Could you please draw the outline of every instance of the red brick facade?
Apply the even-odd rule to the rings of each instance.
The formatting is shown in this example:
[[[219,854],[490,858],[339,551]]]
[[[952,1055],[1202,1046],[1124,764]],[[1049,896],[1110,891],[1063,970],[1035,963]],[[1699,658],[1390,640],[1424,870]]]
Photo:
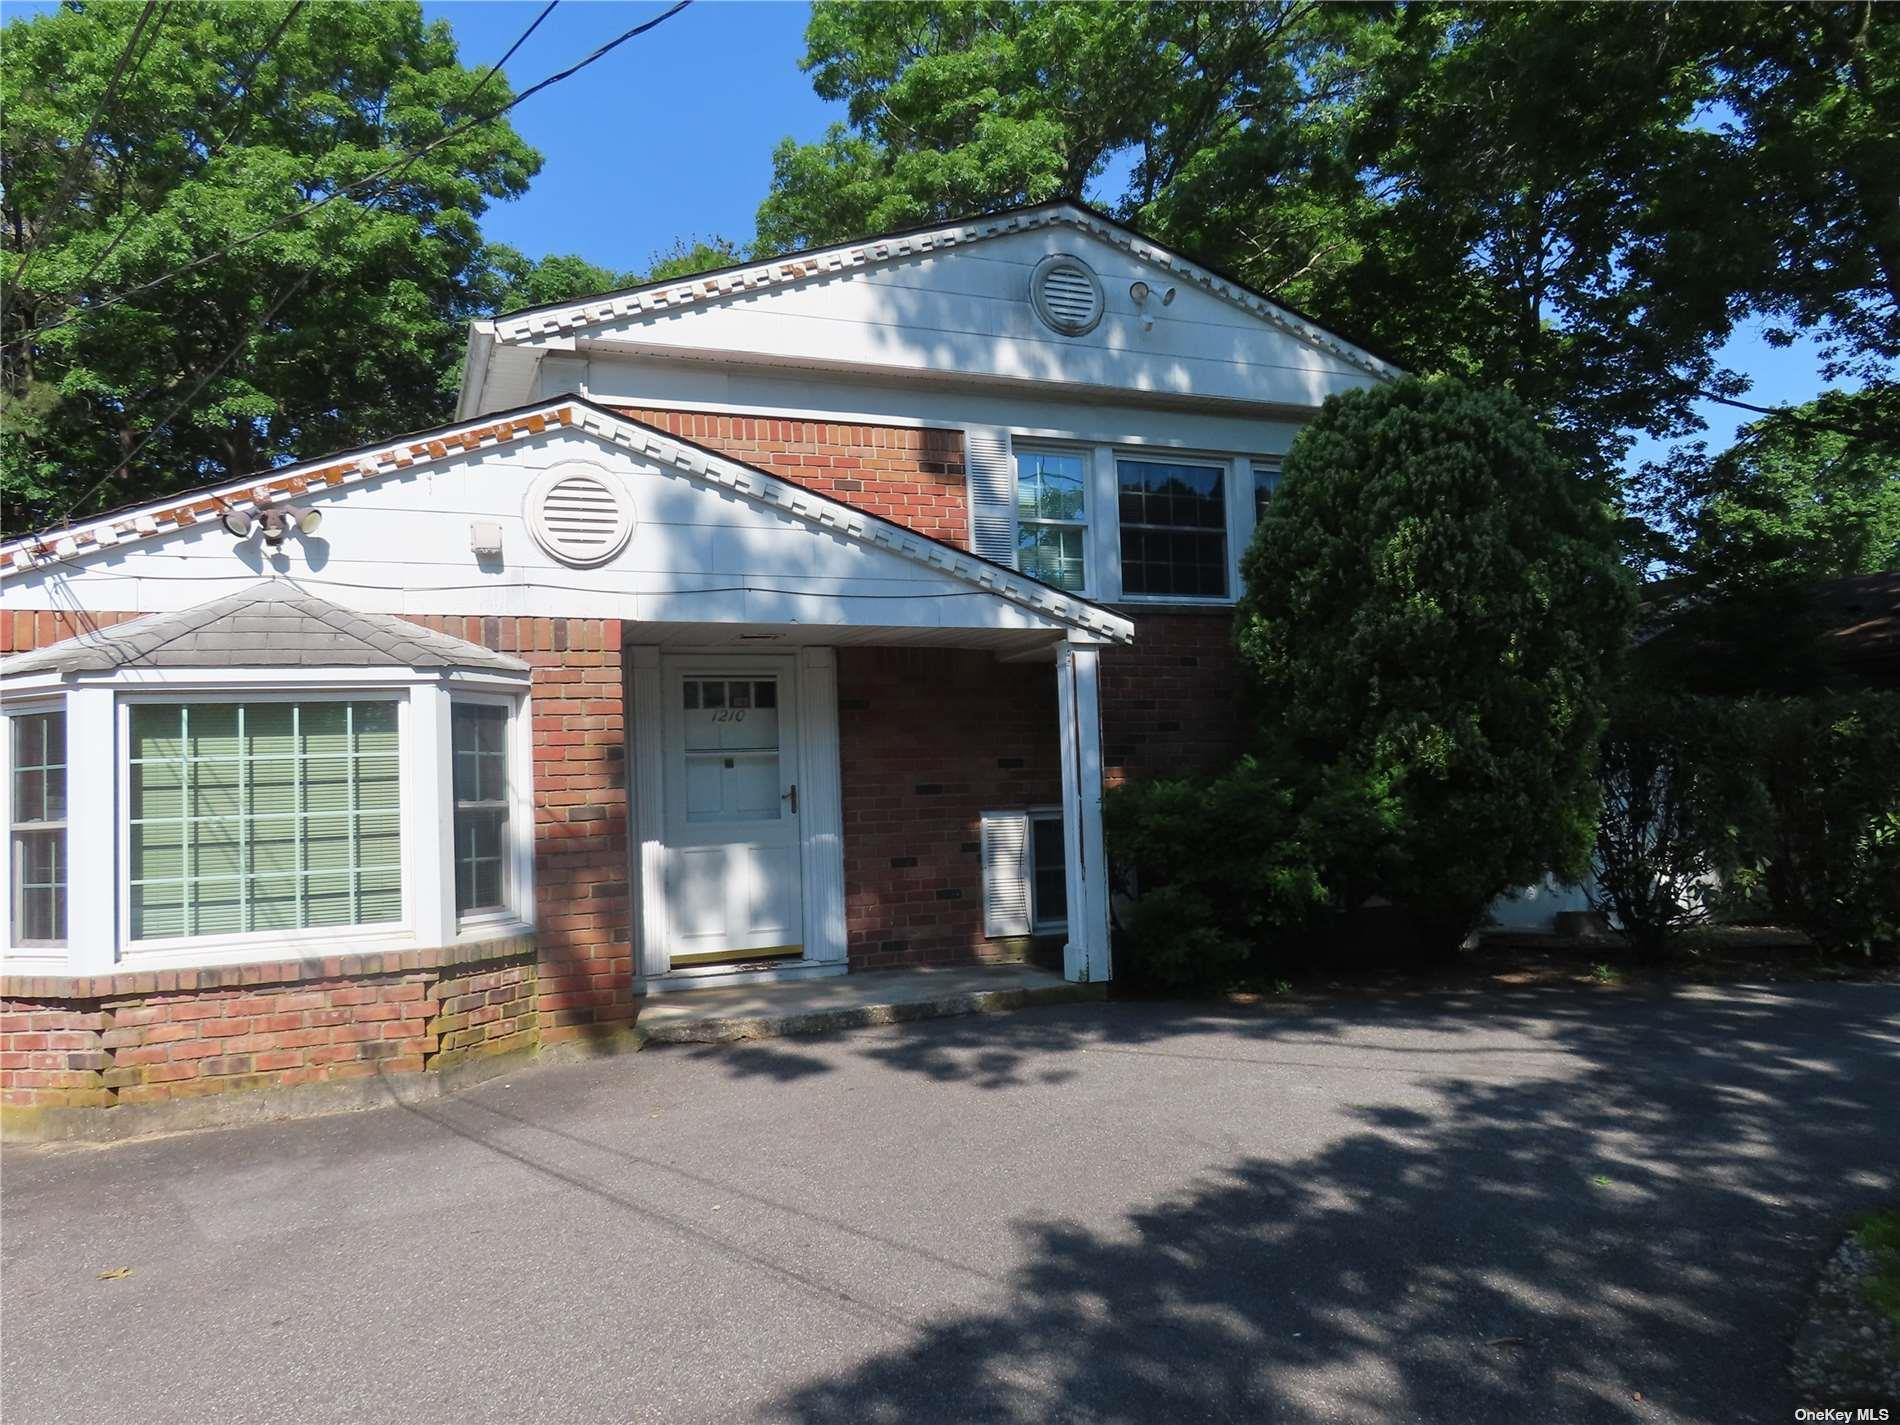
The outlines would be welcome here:
[[[853,970],[1021,957],[1023,947],[984,940],[979,820],[982,811],[1058,803],[1061,794],[1055,677],[1048,663],[1005,664],[980,651],[846,648],[839,651],[839,703],[848,957]]]
[[[956,430],[750,417],[624,406],[622,413],[820,493],[959,547],[969,547],[969,524],[961,432]]]
[[[1245,688],[1239,657],[1233,643],[1233,612],[1229,609],[1186,609],[1150,612],[1124,607],[1137,626],[1133,646],[1104,649],[1101,655],[1101,700],[1105,784],[1113,787],[1135,778],[1211,770],[1232,761],[1245,746]]]

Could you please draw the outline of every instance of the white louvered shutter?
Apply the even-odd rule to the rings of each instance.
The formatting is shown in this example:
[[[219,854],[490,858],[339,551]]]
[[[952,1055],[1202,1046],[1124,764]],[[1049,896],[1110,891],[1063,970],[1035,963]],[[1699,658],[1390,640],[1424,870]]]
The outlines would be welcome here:
[[[981,820],[981,850],[983,870],[985,935],[993,939],[1031,934],[1028,819],[1023,811],[983,812]]]
[[[964,434],[964,454],[970,493],[972,548],[977,555],[1008,567],[1015,568],[1017,539],[1015,474],[1008,431],[994,428],[968,428]]]

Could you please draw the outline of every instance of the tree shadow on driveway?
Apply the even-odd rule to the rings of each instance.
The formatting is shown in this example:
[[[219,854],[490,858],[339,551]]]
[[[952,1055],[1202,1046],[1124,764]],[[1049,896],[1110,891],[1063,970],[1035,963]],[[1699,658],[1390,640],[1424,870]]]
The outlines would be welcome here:
[[[1245,1157],[1100,1231],[1051,1216],[1025,1226],[1024,1263],[992,1309],[922,1324],[906,1346],[784,1395],[761,1414],[822,1425],[928,1421],[1457,1421],[1790,1420],[1796,1404],[1782,1383],[1788,1339],[1804,1288],[1837,1219],[1895,1192],[1900,1176],[1900,996],[1885,988],[1628,995],[1537,993],[1348,1005],[1293,1015],[1211,1013],[1229,1035],[1277,1048],[1287,1073],[1305,1056],[1350,1067],[1330,1046],[1359,1038],[1350,1058],[1429,1066],[1435,1053],[1464,1055],[1456,1070],[1414,1078],[1433,1107],[1358,1107],[1356,1129],[1300,1161]],[[980,1023],[862,1050],[897,1068],[984,1084],[1033,1070],[1057,1046],[1190,1056],[1210,1012],[1154,1007],[1082,1026]],[[1573,1069],[1557,1076],[1484,1075],[1484,1029],[1531,1029]],[[1401,1049],[1381,1050],[1379,1031],[1404,1038]]]

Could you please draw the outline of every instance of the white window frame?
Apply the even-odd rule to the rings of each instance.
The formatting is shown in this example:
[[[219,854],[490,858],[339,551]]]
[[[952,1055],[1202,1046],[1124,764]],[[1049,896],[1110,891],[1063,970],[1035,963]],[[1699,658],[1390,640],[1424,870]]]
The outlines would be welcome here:
[[[395,921],[137,939],[132,937],[130,717],[134,706],[174,706],[207,700],[203,688],[123,693],[116,700],[115,774],[118,805],[113,809],[117,858],[114,876],[118,909],[118,959],[128,972],[144,965],[199,965],[309,957],[345,947],[358,952],[374,952],[414,938],[418,867],[415,828],[415,780],[411,767],[419,752],[418,720],[406,687],[247,689],[226,699],[245,703],[394,702],[397,707],[401,913]]]
[[[1113,529],[1113,554],[1117,585],[1116,602],[1137,605],[1228,607],[1238,602],[1240,557],[1252,531],[1252,480],[1248,457],[1161,445],[1129,445],[1124,443],[1102,447],[1098,455],[1098,468],[1102,465],[1101,453],[1106,455],[1106,471],[1099,474],[1097,484],[1113,495],[1112,512],[1106,521]],[[1226,547],[1226,593],[1219,595],[1139,594],[1127,592],[1122,576],[1122,526],[1120,516],[1119,463],[1123,460],[1197,465],[1221,468]]]
[[[1066,591],[1090,598],[1098,582],[1096,541],[1093,536],[1097,500],[1092,468],[1092,448],[1087,445],[1029,438],[1019,439],[1012,435],[1010,443],[1010,465],[1016,533],[1015,564],[1021,572],[1021,532],[1024,528],[1043,526],[1078,529],[1081,534],[1083,573],[1082,588]],[[1021,514],[1021,478],[1018,458],[1024,454],[1056,454],[1075,457],[1081,464],[1083,506],[1081,520],[1024,519]]]
[[[1068,933],[1069,919],[1067,912],[1059,919],[1046,918],[1041,914],[1036,889],[1035,830],[1037,823],[1053,824],[1061,835],[1063,816],[1059,806],[1040,806],[1027,809],[1025,813],[1024,865],[1031,930],[1033,935],[1042,936]],[[1066,875],[1066,849],[1063,863]]]
[[[1015,873],[1023,892],[1024,930],[995,935],[987,938],[1012,938],[1022,934],[1038,938],[1068,933],[1068,915],[1058,920],[1043,917],[1038,910],[1035,884],[1034,831],[1037,822],[1053,823],[1060,828],[1064,819],[1061,808],[1055,805],[1037,805],[1023,808],[998,807],[985,810],[979,815],[979,825],[1010,820],[1021,824],[1021,842]],[[998,888],[991,878],[986,850],[982,872],[983,917],[986,930],[997,912],[991,893]],[[1065,834],[1064,851],[1065,890],[1066,895],[1067,851]]]
[[[14,775],[12,717],[55,713],[67,716],[66,700],[59,692],[9,696],[0,716],[0,822],[7,839],[7,882],[0,900],[0,947],[8,972],[27,974],[64,971],[72,939],[72,893],[73,809],[70,771],[72,752],[70,720],[67,727],[68,789],[66,832],[66,857],[68,908],[66,938],[61,941],[27,941],[14,939],[12,841],[13,818],[12,795]]]
[[[533,747],[529,699],[519,693],[487,691],[476,688],[448,689],[451,731],[442,751],[445,762],[444,787],[450,827],[445,866],[448,902],[453,908],[455,867],[452,708],[457,703],[504,707],[509,712],[506,737],[508,809],[502,907],[466,913],[455,911],[457,939],[468,939],[506,927],[530,925],[534,918],[533,895],[534,811],[530,783]]]
[[[348,961],[366,954],[428,949],[534,933],[535,921],[532,701],[527,677],[494,673],[351,669],[311,670],[299,679],[279,669],[236,668],[220,670],[141,670],[63,679],[22,679],[6,688],[3,716],[60,710],[66,714],[68,746],[68,935],[64,946],[12,943],[11,896],[0,896],[0,949],[6,973],[55,977],[104,975],[321,958]],[[130,709],[140,703],[378,701],[397,703],[400,792],[402,918],[368,925],[130,939]],[[504,909],[458,918],[454,910],[451,700],[479,701],[510,708],[508,899]],[[12,726],[0,724],[0,816],[11,816]],[[109,745],[110,759],[74,760],[74,748]]]

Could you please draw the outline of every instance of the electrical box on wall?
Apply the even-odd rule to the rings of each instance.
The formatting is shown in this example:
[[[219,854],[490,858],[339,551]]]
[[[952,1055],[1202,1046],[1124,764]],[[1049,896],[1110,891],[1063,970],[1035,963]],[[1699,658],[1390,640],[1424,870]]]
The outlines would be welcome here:
[[[470,548],[477,556],[494,556],[502,553],[502,528],[499,522],[487,521],[475,521],[470,523]]]

